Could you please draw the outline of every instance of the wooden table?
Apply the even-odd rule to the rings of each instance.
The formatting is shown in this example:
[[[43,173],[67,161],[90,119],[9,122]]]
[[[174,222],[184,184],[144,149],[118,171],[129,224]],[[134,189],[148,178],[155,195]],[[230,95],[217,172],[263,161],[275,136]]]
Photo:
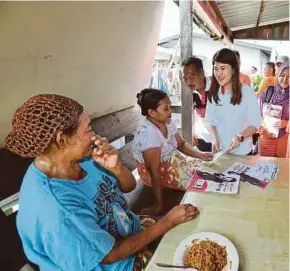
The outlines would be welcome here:
[[[259,161],[267,161],[272,162],[280,166],[280,170],[277,179],[271,183],[265,190],[247,183],[241,183],[239,194],[235,195],[204,194],[190,191],[185,193],[182,203],[191,203],[199,208],[201,213],[198,218],[185,224],[180,225],[173,229],[164,236],[160,244],[148,266],[146,271],[161,270],[167,270],[156,266],[156,262],[172,264],[176,248],[182,240],[193,233],[202,232],[215,232],[223,235],[233,242],[238,251],[240,262],[240,266],[239,270],[248,271],[289,271],[289,163],[289,159],[270,158],[255,156],[233,156],[227,155],[220,158],[217,164],[209,168],[204,166],[203,170],[222,172],[235,162],[250,164],[254,165]]]

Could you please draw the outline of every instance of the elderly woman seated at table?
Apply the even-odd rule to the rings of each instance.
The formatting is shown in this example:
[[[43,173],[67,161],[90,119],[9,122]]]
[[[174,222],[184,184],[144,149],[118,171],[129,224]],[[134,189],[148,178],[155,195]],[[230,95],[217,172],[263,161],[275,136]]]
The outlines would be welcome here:
[[[193,175],[193,167],[196,162],[192,159],[188,159],[181,154],[182,153],[188,156],[198,158],[204,160],[211,160],[212,154],[196,150],[182,138],[171,118],[171,103],[166,93],[157,89],[144,89],[137,95],[138,103],[142,111],[142,115],[146,117],[144,124],[138,128],[133,141],[133,153],[137,163],[137,168],[142,182],[146,185],[152,187],[155,199],[155,204],[150,208],[143,210],[144,213],[157,215],[163,212],[162,188],[164,187],[173,189],[184,190],[186,185]],[[181,153],[177,152],[178,149]]]
[[[277,82],[274,88],[267,88],[263,93],[261,100],[261,111],[263,120],[262,125],[260,129],[259,148],[259,155],[264,156],[282,157],[286,157],[287,151],[289,128],[289,122],[289,63],[285,63],[280,67],[278,71]]]
[[[18,109],[13,118],[11,132],[6,139],[6,148],[24,157],[34,158],[34,162],[28,168],[21,187],[17,223],[18,230],[28,259],[38,265],[42,271],[56,271],[63,270],[67,271],[128,270],[142,270],[144,266],[141,259],[147,245],[178,224],[191,220],[198,214],[198,209],[189,204],[181,205],[173,209],[155,224],[142,231],[139,217],[129,210],[123,192],[132,191],[135,187],[135,180],[130,171],[120,163],[118,152],[103,138],[93,135],[88,115],[80,104],[73,100],[62,96],[49,94],[41,94],[31,98]],[[143,255],[147,256],[153,254],[148,251]]]

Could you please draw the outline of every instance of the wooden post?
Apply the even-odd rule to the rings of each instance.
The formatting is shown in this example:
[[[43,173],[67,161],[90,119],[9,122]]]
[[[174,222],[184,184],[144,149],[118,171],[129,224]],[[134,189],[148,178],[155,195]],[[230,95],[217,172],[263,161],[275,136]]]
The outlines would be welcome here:
[[[181,61],[191,56],[192,56],[192,22],[191,5],[191,1],[183,0],[179,0],[180,18],[180,43],[181,57]],[[182,116],[181,118],[182,122],[182,134],[185,140],[191,144],[192,144],[192,127],[193,123],[192,116],[193,116],[192,111],[192,92],[189,88],[184,82],[181,78],[181,98],[182,106],[181,110]]]

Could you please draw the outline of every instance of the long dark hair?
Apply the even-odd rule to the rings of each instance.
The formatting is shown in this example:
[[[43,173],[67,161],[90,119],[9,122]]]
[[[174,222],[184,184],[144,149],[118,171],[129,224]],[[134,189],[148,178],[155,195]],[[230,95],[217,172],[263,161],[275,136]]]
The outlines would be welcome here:
[[[210,89],[208,94],[208,98],[210,102],[215,101],[216,104],[220,101],[218,95],[219,88],[220,86],[217,80],[214,75],[214,64],[217,62],[227,64],[231,66],[233,71],[232,80],[232,91],[231,104],[236,105],[236,104],[240,104],[242,100],[242,96],[241,85],[239,75],[240,74],[239,65],[237,58],[235,54],[232,50],[225,48],[224,48],[215,53],[215,54],[212,61],[212,79]]]
[[[148,111],[149,109],[156,110],[159,105],[160,101],[168,97],[166,93],[158,89],[150,88],[146,88],[148,89],[144,89],[139,93],[137,95],[137,102],[141,109],[142,115],[144,116],[148,116]]]

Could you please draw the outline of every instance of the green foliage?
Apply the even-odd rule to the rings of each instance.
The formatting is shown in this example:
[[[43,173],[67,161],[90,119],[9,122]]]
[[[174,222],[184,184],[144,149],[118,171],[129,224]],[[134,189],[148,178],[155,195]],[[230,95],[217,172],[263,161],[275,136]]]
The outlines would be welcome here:
[[[261,82],[263,78],[261,75],[256,75],[255,77],[251,78],[252,82],[252,85],[255,91],[257,92],[259,88]]]

